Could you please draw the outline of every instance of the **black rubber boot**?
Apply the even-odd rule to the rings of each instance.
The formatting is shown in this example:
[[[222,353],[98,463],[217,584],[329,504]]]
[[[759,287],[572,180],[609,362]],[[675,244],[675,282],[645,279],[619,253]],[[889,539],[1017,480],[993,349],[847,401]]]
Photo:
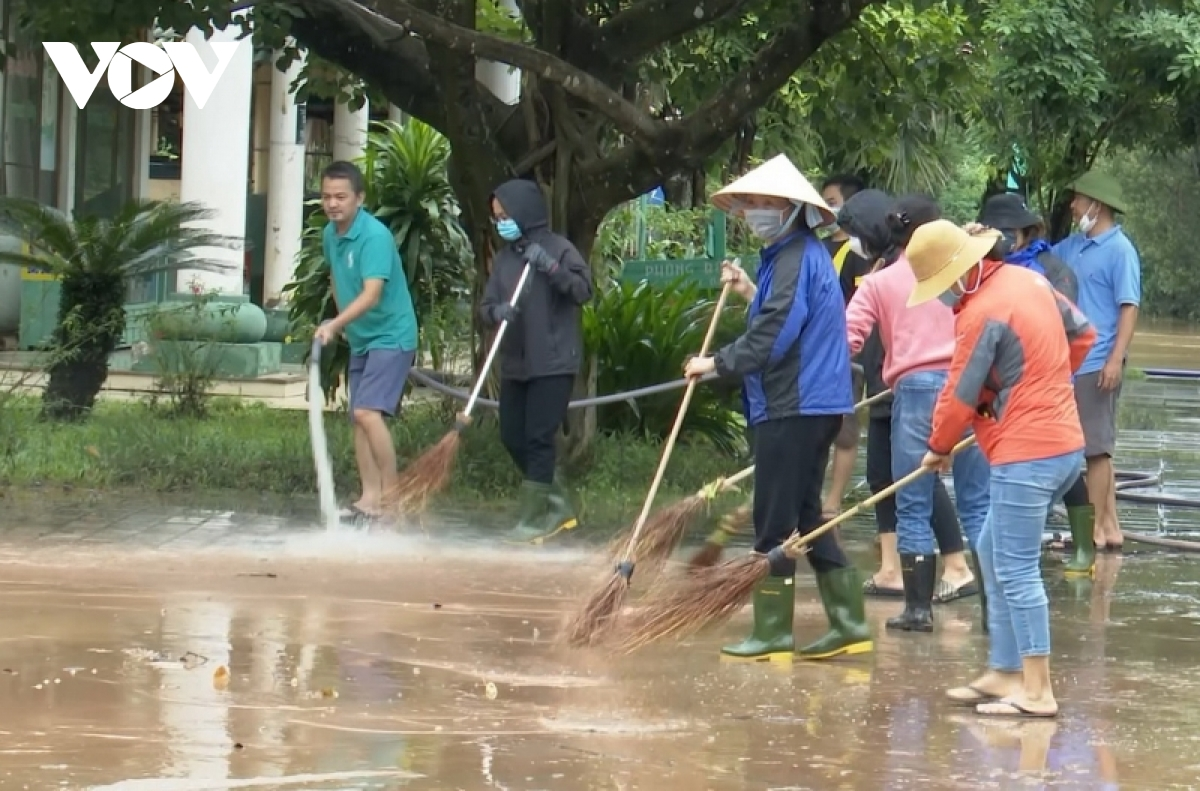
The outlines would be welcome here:
[[[979,598],[981,613],[981,629],[984,634],[989,634],[988,611],[987,596],[985,580],[982,569],[981,561],[976,550],[972,550],[970,554],[972,569],[978,583]]]
[[[1090,576],[1094,572],[1096,553],[1094,538],[1095,511],[1093,505],[1068,507],[1067,512],[1073,542],[1073,558],[1064,565],[1064,574],[1072,576]]]
[[[801,648],[798,653],[801,658],[808,660],[822,660],[844,655],[851,655],[871,652],[873,648],[871,633],[865,617],[865,602],[861,578],[856,568],[851,566],[817,574],[817,582],[831,630],[814,642]]]
[[[793,629],[795,598],[794,577],[768,577],[755,590],[753,596],[753,607],[754,621],[752,633],[745,641],[721,648],[722,659],[748,661],[791,661],[795,648]]]
[[[886,628],[906,631],[933,632],[932,596],[936,585],[937,573],[936,555],[921,555],[901,554],[901,568],[905,593],[905,608],[901,615],[887,619]]]

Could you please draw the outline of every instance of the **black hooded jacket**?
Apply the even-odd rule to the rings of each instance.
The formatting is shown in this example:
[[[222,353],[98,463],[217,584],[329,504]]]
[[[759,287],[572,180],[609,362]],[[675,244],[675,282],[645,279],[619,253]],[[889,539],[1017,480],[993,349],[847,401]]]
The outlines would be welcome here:
[[[589,267],[571,241],[549,230],[549,213],[539,185],[528,180],[511,180],[497,187],[494,194],[508,216],[518,224],[523,235],[518,241],[506,244],[496,253],[480,309],[481,320],[492,327],[500,323],[495,310],[510,301],[526,263],[524,252],[530,242],[536,242],[559,263],[548,275],[532,269],[517,303],[518,314],[507,330],[501,346],[500,361],[502,378],[524,381],[535,378],[578,373],[583,355],[581,306],[591,300],[593,293]]]
[[[894,199],[880,190],[863,190],[851,197],[843,206],[838,215],[838,224],[848,234],[859,239],[869,256],[884,259],[886,266],[895,261],[900,251],[894,247],[892,233],[887,222],[887,216],[894,206]],[[859,363],[863,366],[867,397],[873,396],[888,389],[882,374],[885,352],[878,326],[868,337],[859,354]],[[890,396],[870,406],[871,418],[886,418],[891,416],[892,400]]]

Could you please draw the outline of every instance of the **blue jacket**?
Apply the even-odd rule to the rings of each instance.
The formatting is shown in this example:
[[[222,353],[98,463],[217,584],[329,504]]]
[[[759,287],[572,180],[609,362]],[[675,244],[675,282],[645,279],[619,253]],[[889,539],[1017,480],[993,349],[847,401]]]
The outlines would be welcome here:
[[[756,295],[749,308],[747,332],[715,354],[715,369],[723,376],[737,375],[743,377],[743,401],[748,425],[800,415],[841,415],[853,413],[850,355],[846,334],[844,299],[837,274],[825,246],[807,231],[796,231],[762,249]]]

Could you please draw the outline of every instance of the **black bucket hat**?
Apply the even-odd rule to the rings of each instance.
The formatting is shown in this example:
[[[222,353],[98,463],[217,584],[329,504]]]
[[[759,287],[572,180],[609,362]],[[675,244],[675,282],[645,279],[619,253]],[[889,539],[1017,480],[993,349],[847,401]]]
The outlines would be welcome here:
[[[987,200],[982,208],[979,220],[980,224],[990,228],[1001,230],[1016,230],[1038,225],[1042,222],[1042,218],[1028,208],[1021,195],[1014,193],[1004,193],[992,197]]]

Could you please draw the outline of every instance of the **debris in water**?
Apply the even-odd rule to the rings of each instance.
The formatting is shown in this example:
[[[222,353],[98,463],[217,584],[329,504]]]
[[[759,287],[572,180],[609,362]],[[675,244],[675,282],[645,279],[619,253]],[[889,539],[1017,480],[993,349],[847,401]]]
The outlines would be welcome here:
[[[188,651],[179,660],[186,670],[190,670],[203,665],[209,662],[209,658],[203,656],[190,651]],[[218,668],[217,672],[224,668]]]
[[[330,687],[326,687],[321,689],[319,694],[323,698],[333,698],[335,699],[339,697],[339,693],[334,688]]]
[[[488,700],[495,700],[498,696],[498,689],[495,683],[488,681],[485,687],[485,693]]]
[[[217,667],[213,674],[213,684],[216,689],[223,690],[229,686],[230,680],[230,674],[228,669],[223,665]]]

